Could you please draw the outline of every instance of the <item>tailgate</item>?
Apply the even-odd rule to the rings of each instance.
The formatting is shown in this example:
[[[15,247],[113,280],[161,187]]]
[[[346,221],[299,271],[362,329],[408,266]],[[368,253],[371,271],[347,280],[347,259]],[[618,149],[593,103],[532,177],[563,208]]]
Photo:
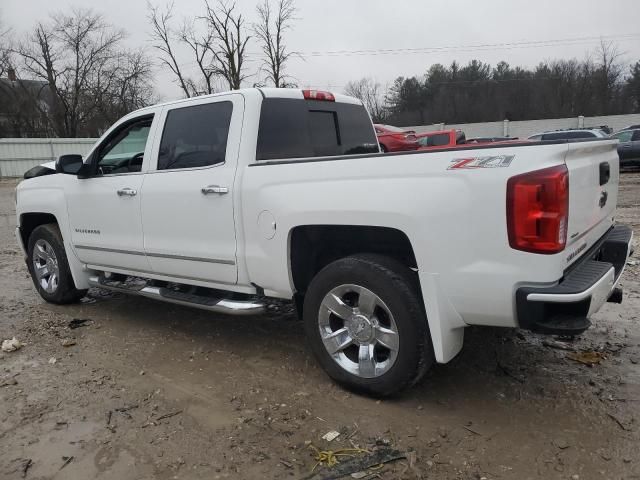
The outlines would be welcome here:
[[[567,238],[567,264],[572,263],[584,253],[612,226],[617,202],[619,174],[619,162],[617,152],[617,141],[609,140],[599,140],[569,143],[565,160],[569,173],[569,216]]]

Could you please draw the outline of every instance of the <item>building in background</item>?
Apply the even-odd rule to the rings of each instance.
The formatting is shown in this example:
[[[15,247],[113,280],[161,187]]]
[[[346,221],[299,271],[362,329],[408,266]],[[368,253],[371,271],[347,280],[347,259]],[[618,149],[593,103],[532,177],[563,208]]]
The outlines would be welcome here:
[[[0,138],[14,138],[47,137],[52,136],[52,132],[47,120],[47,113],[51,110],[52,96],[47,82],[38,80],[26,80],[18,79],[14,69],[7,69],[7,77],[0,79]]]

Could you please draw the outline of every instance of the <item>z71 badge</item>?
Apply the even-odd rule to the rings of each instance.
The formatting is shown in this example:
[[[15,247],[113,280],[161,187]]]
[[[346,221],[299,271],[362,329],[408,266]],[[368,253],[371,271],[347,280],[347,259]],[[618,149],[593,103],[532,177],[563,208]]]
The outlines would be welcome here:
[[[467,169],[490,168],[494,168],[509,167],[510,164],[515,157],[514,155],[500,155],[498,156],[487,156],[464,158],[452,160],[451,165],[447,168],[448,170],[455,169]]]

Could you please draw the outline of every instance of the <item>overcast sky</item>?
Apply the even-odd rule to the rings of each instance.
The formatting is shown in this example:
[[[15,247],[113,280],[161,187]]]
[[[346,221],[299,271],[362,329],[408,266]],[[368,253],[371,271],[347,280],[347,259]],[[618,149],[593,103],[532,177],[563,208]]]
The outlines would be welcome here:
[[[494,64],[503,59],[514,65],[533,66],[541,60],[552,58],[582,58],[596,49],[600,35],[618,44],[628,63],[640,60],[640,0],[540,0],[534,1],[468,0],[446,1],[424,0],[296,0],[298,19],[286,37],[289,48],[301,53],[304,57],[292,59],[286,70],[299,85],[340,91],[347,81],[369,76],[386,86],[399,76],[421,75],[434,63],[450,64],[454,60],[464,63],[474,58]],[[88,6],[103,14],[108,21],[128,31],[127,45],[146,46],[151,54],[155,56],[149,40],[146,0],[1,0],[0,17],[4,26],[11,28],[17,38],[52,11],[59,11],[74,5]],[[156,76],[158,91],[165,100],[180,97],[179,91],[166,71],[159,69]],[[176,0],[176,17],[192,18],[202,13],[203,0]],[[249,20],[254,20],[256,0],[238,0],[237,5]],[[260,59],[253,54],[248,65],[249,73],[255,73],[260,65]],[[352,51],[373,50],[372,54],[326,53],[340,51]],[[189,70],[196,70],[185,54],[180,60]],[[252,42],[249,52],[258,53],[258,46]],[[248,80],[249,85],[260,78],[253,77]],[[153,0],[163,5],[165,0]]]

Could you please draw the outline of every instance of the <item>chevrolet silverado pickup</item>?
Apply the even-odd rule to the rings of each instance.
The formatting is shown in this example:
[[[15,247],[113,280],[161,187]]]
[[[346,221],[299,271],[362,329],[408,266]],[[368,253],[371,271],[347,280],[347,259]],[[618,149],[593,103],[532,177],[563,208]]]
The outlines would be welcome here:
[[[92,286],[230,314],[260,314],[270,298],[294,300],[312,352],[329,376],[344,386],[373,395],[390,395],[417,382],[434,363],[447,363],[460,351],[467,325],[517,327],[545,333],[577,335],[589,327],[589,317],[607,301],[621,302],[622,292],[617,284],[632,248],[632,230],[614,223],[620,170],[615,140],[525,142],[382,154],[366,107],[353,98],[323,91],[261,88],[241,90],[166,103],[129,113],[110,128],[86,156],[68,155],[17,185],[17,235],[35,286],[44,300],[63,305],[77,300]]]

